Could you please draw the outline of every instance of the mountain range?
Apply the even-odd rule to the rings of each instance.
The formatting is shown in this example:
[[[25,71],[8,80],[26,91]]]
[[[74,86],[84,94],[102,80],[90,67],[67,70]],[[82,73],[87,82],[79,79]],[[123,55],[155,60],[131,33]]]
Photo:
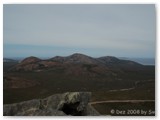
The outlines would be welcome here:
[[[140,64],[133,61],[127,60],[122,60],[112,56],[107,56],[103,57],[95,58],[85,55],[77,53],[76,53],[69,56],[64,57],[58,56],[48,59],[44,60],[41,59],[33,56],[29,57],[26,58],[19,63],[15,66],[10,69],[12,71],[40,71],[52,69],[54,67],[61,67],[72,66],[79,66],[79,64],[82,68],[82,65],[85,65],[92,68],[93,67],[108,68],[119,68],[128,69],[143,68],[143,65]]]

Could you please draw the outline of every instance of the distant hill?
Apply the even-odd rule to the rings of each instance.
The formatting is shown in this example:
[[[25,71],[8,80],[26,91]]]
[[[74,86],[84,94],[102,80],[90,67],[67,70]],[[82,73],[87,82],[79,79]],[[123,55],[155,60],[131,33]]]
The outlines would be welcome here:
[[[9,70],[11,68],[18,64],[19,61],[17,60],[12,59],[8,58],[3,58],[3,71],[5,72]]]
[[[38,62],[42,60],[36,57],[32,56],[30,57],[28,57],[21,61],[21,64],[28,64]]]
[[[93,64],[97,64],[98,61],[95,59],[89,56],[82,54],[78,53],[74,53],[76,54],[73,54],[69,56],[65,57],[57,56],[52,58],[51,60],[52,60],[65,63],[77,63],[78,65],[78,63]]]
[[[18,62],[18,61],[13,59],[7,58],[3,58],[3,62]]]
[[[66,70],[67,71],[79,71],[80,73],[85,70],[86,68],[88,72],[92,72],[93,74],[93,71],[99,72],[101,71],[102,73],[109,69],[117,69],[115,70],[124,69],[130,69],[143,68],[143,65],[140,64],[133,61],[127,60],[122,60],[112,56],[107,56],[96,58],[91,57],[83,54],[77,53],[76,53],[69,56],[64,57],[58,56],[49,59],[43,60],[41,59],[33,56],[26,58],[23,60],[18,64],[10,69],[12,71],[42,71],[51,69],[55,68],[59,69],[62,68]]]
[[[125,60],[119,59],[115,57],[111,56],[104,56],[106,57],[102,57],[98,58],[99,61],[107,65],[124,65],[137,66],[142,66],[142,65],[133,61],[129,60]]]

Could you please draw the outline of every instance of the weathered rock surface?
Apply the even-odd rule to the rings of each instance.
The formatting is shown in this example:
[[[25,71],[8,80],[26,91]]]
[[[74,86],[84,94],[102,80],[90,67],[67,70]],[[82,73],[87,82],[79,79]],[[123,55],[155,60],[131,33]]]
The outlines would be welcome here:
[[[95,116],[100,115],[92,106],[88,104],[91,94],[90,92],[69,92],[62,94],[58,94],[50,96],[44,99],[36,99],[22,102],[13,104],[7,104],[3,106],[3,112],[4,116],[64,116],[68,115],[79,116]]]

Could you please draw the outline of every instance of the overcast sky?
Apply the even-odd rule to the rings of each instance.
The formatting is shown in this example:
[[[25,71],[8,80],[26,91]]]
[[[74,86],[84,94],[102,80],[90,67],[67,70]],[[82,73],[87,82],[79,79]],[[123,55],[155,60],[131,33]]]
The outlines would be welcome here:
[[[5,4],[4,7],[4,32],[4,57],[25,57],[29,56],[46,57],[52,57],[58,55],[62,56],[66,56],[77,52],[89,55],[95,57],[104,56],[131,57],[155,57],[156,29],[156,20],[155,5],[138,5],[134,4],[130,5],[111,5],[107,4],[99,5],[53,5],[54,4],[46,5],[48,4],[40,5],[29,5],[25,4],[21,5],[13,5]]]

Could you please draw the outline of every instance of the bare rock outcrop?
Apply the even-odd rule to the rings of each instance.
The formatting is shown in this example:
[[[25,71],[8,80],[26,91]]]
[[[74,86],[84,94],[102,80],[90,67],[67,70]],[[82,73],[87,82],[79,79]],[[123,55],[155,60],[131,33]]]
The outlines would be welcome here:
[[[73,116],[95,116],[100,115],[92,106],[88,104],[91,94],[90,92],[68,92],[66,93],[53,95],[43,99],[36,99],[22,102],[13,104],[7,104],[3,106],[3,112],[4,116],[64,116],[68,115]]]

